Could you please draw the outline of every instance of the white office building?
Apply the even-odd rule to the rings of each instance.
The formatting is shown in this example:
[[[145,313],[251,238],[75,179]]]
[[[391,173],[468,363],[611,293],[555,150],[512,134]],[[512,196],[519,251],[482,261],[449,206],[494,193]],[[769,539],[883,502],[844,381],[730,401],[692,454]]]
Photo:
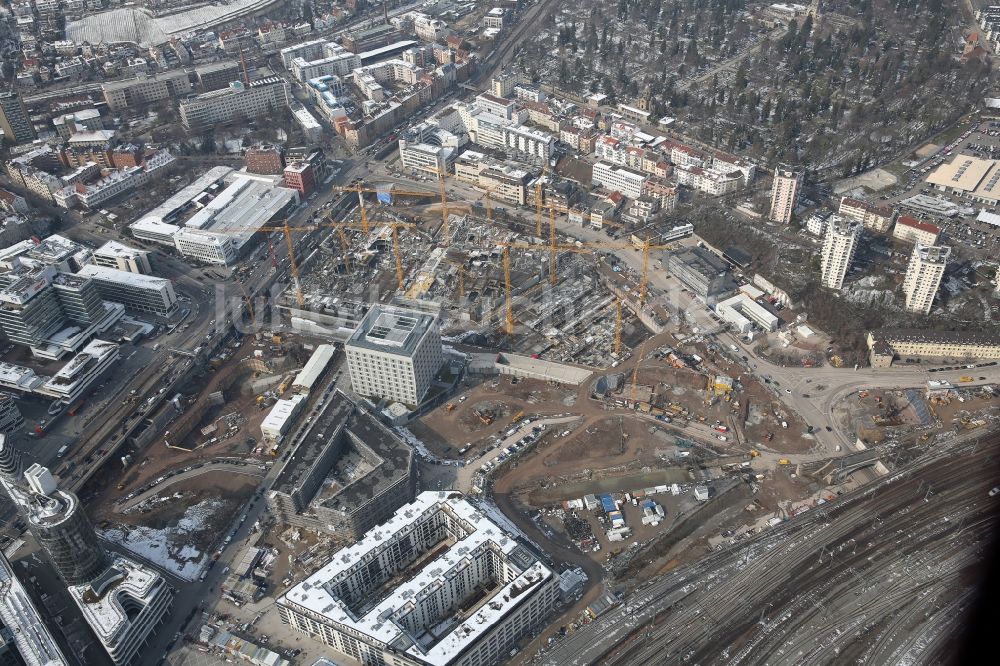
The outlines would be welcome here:
[[[96,339],[90,342],[50,379],[38,388],[37,392],[61,400],[68,405],[84,394],[119,358],[119,347],[117,343]]]
[[[863,226],[860,222],[838,219],[834,219],[829,222],[823,246],[821,264],[821,283],[826,287],[839,290],[843,285],[844,280],[852,264]]]
[[[172,603],[173,591],[163,576],[152,568],[118,555],[99,577],[88,583],[70,587],[69,592],[90,627],[115,664],[120,666],[131,663],[167,613]]]
[[[0,619],[5,627],[0,649],[0,660],[12,659],[3,663],[12,664],[26,664],[30,666],[69,666],[70,662],[63,653],[43,619],[50,616],[47,612],[43,617],[31,596],[15,574],[11,564],[4,555],[0,554]]]
[[[386,398],[412,406],[418,405],[428,390],[434,377],[443,364],[443,351],[435,317],[427,313],[390,306],[373,305],[347,342],[345,348],[353,390],[360,395],[376,399]]]
[[[945,246],[930,246],[917,243],[911,256],[903,284],[903,289],[905,296],[905,307],[908,311],[926,314],[930,312],[946,268],[952,248]]]
[[[204,93],[179,102],[179,112],[183,126],[188,129],[200,129],[230,122],[239,119],[253,119],[260,115],[270,115],[278,109],[288,106],[291,99],[289,84],[281,77],[273,76],[250,82],[249,86],[237,81],[233,83],[227,88]]]
[[[592,185],[601,187],[618,192],[627,197],[637,199],[642,196],[644,185],[647,179],[645,175],[638,172],[603,161],[600,161],[594,164],[592,175]]]
[[[153,273],[149,257],[151,252],[126,245],[112,240],[95,250],[93,256],[96,265],[128,272],[147,275]]]
[[[306,395],[295,395],[290,399],[276,401],[268,414],[261,423],[260,430],[265,443],[275,443],[289,431],[296,417],[305,403]]]
[[[729,323],[741,334],[747,334],[755,325],[765,332],[774,332],[779,326],[780,321],[777,316],[745,294],[740,293],[716,304],[715,308],[720,317]]]
[[[455,492],[423,492],[411,503],[403,506],[386,522],[370,530],[360,542],[338,551],[331,561],[278,599],[282,621],[365,665],[390,664],[397,666],[486,666],[504,661],[523,638],[543,627],[559,599],[559,579],[538,557]]]
[[[82,268],[77,274],[92,278],[103,300],[120,303],[130,310],[156,314],[162,316],[170,316],[177,308],[177,298],[170,280],[149,275],[139,274],[98,265],[90,265]]]

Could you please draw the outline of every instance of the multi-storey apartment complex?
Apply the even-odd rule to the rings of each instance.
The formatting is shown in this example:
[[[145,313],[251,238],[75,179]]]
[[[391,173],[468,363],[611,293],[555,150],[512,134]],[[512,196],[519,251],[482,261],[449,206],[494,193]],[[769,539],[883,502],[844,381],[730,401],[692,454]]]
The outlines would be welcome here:
[[[185,129],[202,128],[217,124],[227,123],[239,119],[249,119],[288,106],[290,99],[290,89],[288,83],[280,77],[269,77],[252,81],[248,87],[240,82],[234,82],[227,88],[202,94],[181,102],[179,106],[180,117]]]
[[[903,215],[899,217],[893,229],[893,238],[901,241],[906,242],[931,246],[937,244],[941,233],[941,229],[935,225],[921,221],[915,218]]]
[[[929,313],[936,295],[950,256],[951,248],[944,246],[929,246],[918,243],[912,253],[903,284],[903,289],[905,296],[905,308],[910,311],[925,314]]]
[[[343,549],[325,566],[278,599],[282,621],[366,665],[393,663],[397,666],[487,666],[501,662],[521,639],[541,627],[554,609],[559,596],[559,578],[529,550],[456,493],[424,492],[384,523],[372,529],[360,542]],[[471,603],[478,595],[486,595],[484,600]]]
[[[443,363],[443,351],[434,316],[427,313],[389,306],[374,305],[347,341],[345,347],[353,390],[362,396],[378,398],[387,398],[413,406],[418,405],[430,387],[431,382]]]
[[[877,368],[889,367],[895,358],[907,359],[944,361],[951,360],[970,361],[995,360],[1000,359],[1000,338],[995,333],[978,331],[941,331],[906,329],[880,329],[869,332],[868,339],[871,366]]]
[[[862,223],[865,228],[880,233],[884,233],[888,231],[894,219],[894,210],[889,206],[879,205],[845,196],[841,198],[838,210],[838,214],[845,218]]]
[[[836,219],[831,216],[824,241],[821,262],[821,281],[824,286],[833,289],[840,289],[853,261],[862,229],[861,223],[851,220]]]
[[[785,165],[779,165],[775,171],[772,189],[769,219],[785,224],[790,223],[798,202],[803,180],[804,172],[800,169]]]

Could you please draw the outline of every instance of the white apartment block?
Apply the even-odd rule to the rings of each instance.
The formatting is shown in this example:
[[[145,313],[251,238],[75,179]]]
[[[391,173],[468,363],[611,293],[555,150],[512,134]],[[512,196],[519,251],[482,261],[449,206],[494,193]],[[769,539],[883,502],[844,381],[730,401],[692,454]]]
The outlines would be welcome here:
[[[780,164],[775,171],[772,189],[769,219],[785,224],[790,223],[799,199],[804,174],[802,170]]]
[[[362,320],[345,345],[352,388],[359,395],[376,399],[386,398],[412,406],[417,406],[426,394],[434,377],[444,362],[441,341],[434,316],[426,313],[390,306],[374,305]]]
[[[888,206],[880,206],[864,201],[844,196],[839,203],[838,213],[843,217],[860,222],[867,228],[878,233],[884,233],[888,231],[894,219],[894,210]]]
[[[484,111],[493,114],[509,121],[514,119],[515,105],[514,101],[488,93],[479,94],[475,99],[475,105]]]
[[[927,246],[918,243],[914,249],[907,270],[903,285],[906,310],[925,314],[929,313],[943,277],[951,251],[951,247],[943,246]]]
[[[905,215],[898,218],[892,232],[893,238],[905,242],[932,246],[937,244],[941,233],[941,229],[935,225],[923,222],[914,218]]]
[[[607,189],[618,192],[627,197],[634,199],[641,197],[643,193],[643,187],[647,179],[643,174],[602,161],[594,164],[592,176],[592,185],[601,186]]]
[[[504,661],[522,638],[540,629],[554,610],[559,596],[559,577],[538,560],[537,556],[457,493],[429,491],[419,494],[414,501],[399,508],[389,520],[369,531],[362,540],[337,552],[331,561],[278,599],[281,621],[365,665],[422,666],[486,666]]]
[[[224,124],[240,118],[252,119],[260,114],[266,114],[289,104],[290,96],[289,84],[281,77],[268,77],[251,82],[248,87],[239,82],[235,82],[228,88],[209,92],[181,102],[179,106],[180,117],[185,128],[201,128],[217,124]]]
[[[283,66],[287,69],[291,69],[292,61],[297,58],[301,58],[307,61],[315,60],[324,57],[324,48],[329,42],[324,39],[317,39],[289,46],[284,48],[279,52]]]
[[[358,55],[346,51],[342,54],[310,61],[300,58],[293,59],[290,70],[294,78],[303,83],[315,78],[329,75],[342,76],[349,74],[352,70],[361,66],[361,61]]]
[[[821,263],[821,281],[824,286],[833,289],[840,289],[851,266],[856,251],[862,228],[861,222],[831,219],[824,240]]]
[[[521,159],[537,162],[547,161],[551,158],[555,141],[552,135],[521,125],[509,125],[504,127],[504,143],[508,153],[512,154]]]
[[[719,196],[740,190],[744,183],[743,173],[737,170],[726,173],[700,167],[694,167],[676,166],[674,171],[678,185],[684,185],[701,192],[715,196]]]
[[[168,316],[177,309],[177,298],[170,280],[162,278],[125,271],[98,265],[89,265],[82,268],[77,274],[92,278],[104,300],[120,303],[130,310]]]
[[[490,92],[497,97],[505,98],[509,98],[514,91],[515,87],[520,83],[520,76],[512,72],[500,72],[491,79]]]

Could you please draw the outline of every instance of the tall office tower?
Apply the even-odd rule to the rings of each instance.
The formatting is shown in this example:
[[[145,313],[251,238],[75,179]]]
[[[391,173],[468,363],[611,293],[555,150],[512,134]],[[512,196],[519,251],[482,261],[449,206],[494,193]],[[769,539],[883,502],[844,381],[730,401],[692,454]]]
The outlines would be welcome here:
[[[53,278],[52,285],[63,311],[68,319],[80,324],[92,324],[98,321],[106,315],[98,287],[90,277],[67,273],[59,273]]]
[[[25,422],[16,404],[11,396],[4,393],[0,393],[0,435],[13,433],[23,428]],[[1,473],[3,468],[0,468]]]
[[[133,661],[171,606],[174,591],[161,574],[124,556],[106,553],[75,495],[59,489],[48,468],[33,463],[19,478],[20,460],[16,450],[8,447],[9,441],[4,437],[0,442],[0,482],[28,521],[29,529],[48,554],[53,566],[65,582],[83,617],[116,665],[125,665]]]
[[[769,219],[786,224],[790,223],[799,198],[804,174],[803,170],[785,165],[779,165],[775,171],[772,188]]]
[[[0,433],[0,479],[6,482],[15,484],[20,483],[20,479],[22,470],[21,465],[21,453],[13,446],[12,439],[5,434]]]
[[[823,285],[832,289],[840,289],[853,260],[863,225],[855,221],[835,220],[829,225],[824,241],[821,264],[822,268],[821,279]]]
[[[0,93],[0,127],[3,131],[5,140],[10,143],[19,144],[32,141],[37,137],[33,124],[20,96],[13,92]]]
[[[10,563],[4,555],[0,554],[0,666],[66,666],[70,663],[55,640],[51,631],[44,620],[50,618],[41,614],[24,586],[16,576]]]
[[[909,312],[929,313],[943,276],[952,248],[945,246],[926,246],[918,243],[914,248],[903,284],[903,290],[905,294],[905,307]]]
[[[30,530],[47,553],[54,567],[68,585],[78,585],[91,581],[100,575],[107,566],[108,558],[78,499],[73,493],[58,489],[55,479],[47,468],[34,464],[23,473],[28,492],[20,492],[21,498],[14,498],[27,519]]]
[[[41,343],[62,328],[65,318],[55,292],[37,275],[11,272],[0,277],[0,330],[10,342],[31,346]]]

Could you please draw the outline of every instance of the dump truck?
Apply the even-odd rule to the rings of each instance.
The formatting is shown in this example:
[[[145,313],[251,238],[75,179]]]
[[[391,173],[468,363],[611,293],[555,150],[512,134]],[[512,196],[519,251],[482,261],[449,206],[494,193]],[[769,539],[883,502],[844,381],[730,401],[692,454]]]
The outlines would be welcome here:
[[[783,458],[777,461],[777,464],[782,466],[791,464],[791,461],[787,459]]]

